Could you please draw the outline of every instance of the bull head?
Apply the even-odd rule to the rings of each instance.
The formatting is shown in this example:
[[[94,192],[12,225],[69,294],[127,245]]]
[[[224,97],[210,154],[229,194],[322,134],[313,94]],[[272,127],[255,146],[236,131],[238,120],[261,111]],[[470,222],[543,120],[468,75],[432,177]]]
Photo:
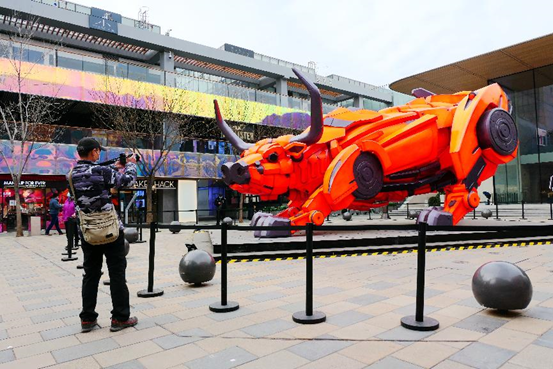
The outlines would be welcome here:
[[[291,69],[306,87],[311,97],[311,120],[310,127],[300,134],[295,136],[289,135],[283,136],[273,139],[265,139],[253,144],[246,143],[230,128],[221,115],[217,100],[214,101],[215,114],[218,126],[234,147],[241,152],[241,159],[236,162],[227,162],[222,167],[223,178],[226,184],[238,192],[260,195],[268,199],[275,198],[279,195],[287,192],[290,186],[290,177],[293,172],[293,164],[302,160],[304,151],[311,145],[316,144],[320,139],[323,133],[323,123],[322,100],[319,90],[312,82],[308,80],[296,69]]]

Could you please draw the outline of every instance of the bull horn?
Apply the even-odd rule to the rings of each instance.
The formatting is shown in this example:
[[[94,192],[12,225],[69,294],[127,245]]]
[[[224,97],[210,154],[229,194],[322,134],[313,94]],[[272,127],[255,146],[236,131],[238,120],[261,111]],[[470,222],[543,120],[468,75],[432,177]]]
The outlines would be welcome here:
[[[227,124],[222,117],[217,100],[214,100],[214,106],[217,124],[220,129],[224,135],[236,149],[240,151],[244,151],[253,146],[253,144],[245,143]]]
[[[293,67],[292,70],[308,90],[311,98],[311,123],[309,132],[304,132],[299,135],[293,137],[289,142],[302,142],[308,145],[318,142],[323,133],[323,118],[322,101],[319,89],[315,84],[310,81],[297,70]]]

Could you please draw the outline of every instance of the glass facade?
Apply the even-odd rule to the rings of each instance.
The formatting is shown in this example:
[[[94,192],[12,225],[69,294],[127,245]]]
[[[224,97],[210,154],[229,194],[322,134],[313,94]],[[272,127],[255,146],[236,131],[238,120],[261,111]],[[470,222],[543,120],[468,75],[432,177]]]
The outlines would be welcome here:
[[[546,202],[553,201],[553,194],[549,188],[550,178],[553,174],[553,144],[551,134],[553,134],[553,65],[543,67],[495,79],[489,82],[500,84],[509,97],[512,107],[512,114],[516,122],[519,134],[519,148],[517,158],[509,163],[499,167],[495,177],[496,191],[499,202]]]

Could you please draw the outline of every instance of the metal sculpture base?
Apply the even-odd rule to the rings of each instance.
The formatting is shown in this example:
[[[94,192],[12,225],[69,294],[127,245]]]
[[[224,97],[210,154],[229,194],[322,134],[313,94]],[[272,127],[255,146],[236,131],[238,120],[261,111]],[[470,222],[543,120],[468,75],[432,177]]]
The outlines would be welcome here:
[[[221,313],[229,312],[234,311],[239,309],[239,305],[237,302],[229,301],[228,301],[226,305],[222,305],[221,303],[214,303],[210,305],[209,304],[209,308],[212,312]]]
[[[293,314],[293,321],[300,324],[316,324],[321,323],[326,321],[326,316],[323,312],[315,311],[314,311],[312,315],[307,315],[305,311],[300,311],[302,312],[297,312]]]
[[[160,289],[152,289],[152,291],[147,291],[149,290],[145,289],[137,292],[137,296],[139,297],[146,298],[156,297],[160,296],[164,294],[164,291]]]
[[[61,259],[61,260],[65,262],[67,261],[71,261],[78,260],[78,257],[65,257]]]
[[[439,322],[432,318],[424,316],[422,322],[417,321],[414,315],[406,316],[401,319],[401,325],[405,328],[412,330],[419,331],[431,331],[439,329]]]

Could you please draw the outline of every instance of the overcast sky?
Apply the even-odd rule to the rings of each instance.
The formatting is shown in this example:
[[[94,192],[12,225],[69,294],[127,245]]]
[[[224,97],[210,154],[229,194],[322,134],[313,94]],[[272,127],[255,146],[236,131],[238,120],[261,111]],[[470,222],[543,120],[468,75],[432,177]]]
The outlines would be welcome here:
[[[304,65],[311,61],[316,62],[318,75],[336,74],[377,85],[384,85],[405,77],[463,59],[548,34],[553,32],[553,0],[481,0],[469,1],[351,0],[302,0],[206,0],[202,1],[172,0],[73,0],[78,3],[115,12],[131,18],[137,18],[140,6],[149,7],[149,22],[161,26],[162,34],[171,29],[172,36],[216,48],[228,43],[250,49],[258,53]]]

